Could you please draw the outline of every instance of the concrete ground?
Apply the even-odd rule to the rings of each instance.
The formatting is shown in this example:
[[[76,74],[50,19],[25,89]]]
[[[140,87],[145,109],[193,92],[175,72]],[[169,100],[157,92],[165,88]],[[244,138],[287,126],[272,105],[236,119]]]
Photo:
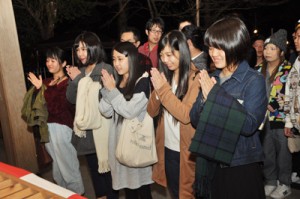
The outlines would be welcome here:
[[[89,199],[96,199],[94,192],[94,191],[88,169],[87,164],[84,157],[79,157],[80,162],[81,166],[81,171],[84,183],[85,189],[85,196]],[[169,192],[164,188],[156,184],[152,184],[152,193],[153,199],[171,199]],[[2,138],[0,134],[0,161],[5,163],[6,161],[3,139]],[[48,180],[53,182],[53,180],[51,172],[51,167],[41,172],[41,177]],[[287,199],[300,199],[300,186],[296,189],[292,189],[292,194],[289,196],[285,198]],[[121,190],[120,195],[120,199],[125,199],[124,194]],[[272,199],[269,197],[267,197],[267,199]]]
[[[92,183],[89,172],[87,164],[84,157],[82,156],[79,157],[80,165],[80,169],[82,174],[83,182],[84,180],[85,191],[85,195],[83,195],[89,199],[96,199]],[[153,199],[171,199],[170,195],[166,189],[156,184],[153,184],[152,187],[152,195]],[[51,168],[48,168],[50,169],[44,171],[41,175],[41,177],[53,182],[53,180],[51,172]],[[125,199],[124,192],[123,193],[121,190],[119,199]]]
[[[86,191],[85,196],[86,197],[90,199],[96,199],[95,194],[94,196],[94,191],[88,169],[87,164],[84,157],[79,157],[80,162],[81,166],[81,171]],[[153,184],[152,187],[152,193],[153,199],[171,199],[171,197],[168,191],[164,188],[159,185],[155,184]],[[292,194],[289,196],[285,198],[287,199],[300,199],[300,189],[292,189]],[[43,173],[42,176],[42,177],[51,181],[52,181],[51,169],[49,169],[49,170]],[[124,194],[121,190],[120,195],[120,199],[125,199]],[[269,197],[265,198],[268,199],[272,199]]]

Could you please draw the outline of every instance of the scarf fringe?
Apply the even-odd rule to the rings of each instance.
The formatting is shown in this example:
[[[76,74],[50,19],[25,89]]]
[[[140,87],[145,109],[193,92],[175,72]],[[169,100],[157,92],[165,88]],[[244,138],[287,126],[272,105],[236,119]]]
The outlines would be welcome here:
[[[98,165],[99,163],[98,167],[99,165],[98,170],[98,172],[101,173],[105,173],[110,171],[110,169],[108,161],[102,161],[100,162],[99,160]]]
[[[76,122],[74,120],[73,130],[76,136],[80,137],[81,138],[85,137],[84,138],[86,137],[86,131],[84,130],[80,130],[77,126]]]
[[[207,177],[201,177],[201,179],[197,179],[195,182],[194,189],[195,187],[195,195],[197,199],[209,199],[210,197],[210,179]]]

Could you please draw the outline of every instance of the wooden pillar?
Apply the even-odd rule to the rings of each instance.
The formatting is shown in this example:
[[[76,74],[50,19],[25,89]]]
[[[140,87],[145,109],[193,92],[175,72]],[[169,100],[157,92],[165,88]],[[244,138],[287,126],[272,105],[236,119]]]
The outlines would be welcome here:
[[[16,26],[12,4],[12,0],[0,0],[0,79],[0,120],[2,129],[5,148],[8,164],[23,168],[34,173],[38,171],[37,162],[35,152],[35,146],[33,136],[27,129],[27,125],[21,117],[21,110],[23,103],[23,98],[26,92],[25,82],[23,69]]]
[[[200,0],[196,0],[196,24],[199,28],[200,26]]]

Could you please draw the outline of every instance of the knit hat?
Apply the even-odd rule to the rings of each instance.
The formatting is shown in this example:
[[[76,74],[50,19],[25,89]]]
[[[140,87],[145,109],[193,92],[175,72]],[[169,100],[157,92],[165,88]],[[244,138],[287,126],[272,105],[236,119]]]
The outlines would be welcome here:
[[[295,27],[295,31],[297,31],[300,27],[300,18],[297,22],[297,23]]]
[[[280,29],[268,38],[265,40],[264,45],[265,46],[270,43],[271,43],[277,46],[280,50],[285,52],[287,48],[287,31],[284,29]]]

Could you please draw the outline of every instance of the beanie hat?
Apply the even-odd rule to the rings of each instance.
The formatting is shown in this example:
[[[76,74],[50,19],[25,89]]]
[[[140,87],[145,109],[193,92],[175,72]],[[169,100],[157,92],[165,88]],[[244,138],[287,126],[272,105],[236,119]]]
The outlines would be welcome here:
[[[280,29],[268,38],[265,40],[264,45],[265,46],[270,43],[271,43],[277,46],[280,50],[285,52],[287,48],[287,31],[284,29]]]
[[[300,27],[300,18],[297,22],[297,23],[295,27],[295,31],[297,31]]]

